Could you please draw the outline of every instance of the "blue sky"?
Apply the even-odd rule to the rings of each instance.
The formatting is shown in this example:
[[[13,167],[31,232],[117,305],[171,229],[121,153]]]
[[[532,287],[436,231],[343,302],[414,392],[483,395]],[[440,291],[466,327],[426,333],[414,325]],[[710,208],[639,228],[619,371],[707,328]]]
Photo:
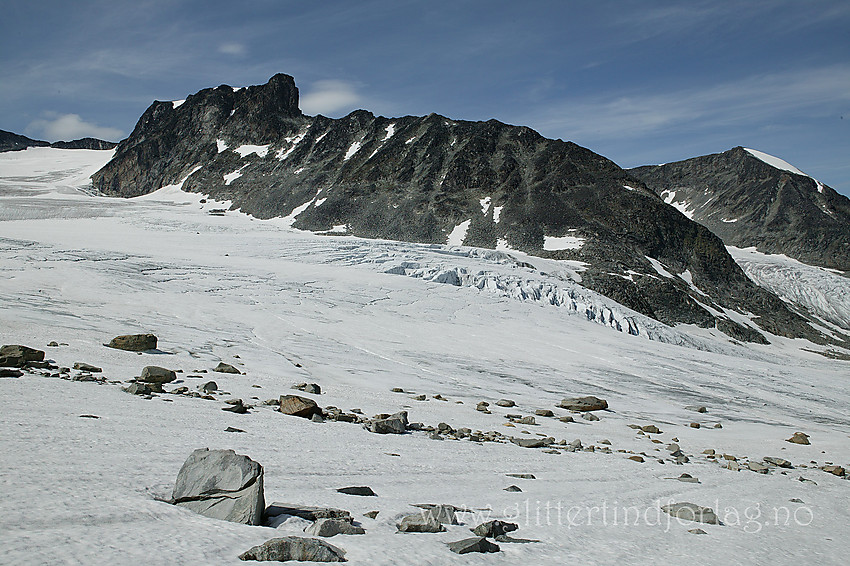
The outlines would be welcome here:
[[[626,167],[679,160],[744,145],[776,155],[850,196],[850,2],[838,0],[663,1],[603,1],[395,0],[304,2],[276,1],[34,1],[4,3],[0,35],[0,128],[51,141],[90,135],[115,140],[126,137],[151,101],[178,99],[209,86],[262,84],[279,71],[295,76],[305,113],[338,117],[360,107],[385,116],[441,114],[457,119],[502,121],[532,127],[548,137],[574,141]]]

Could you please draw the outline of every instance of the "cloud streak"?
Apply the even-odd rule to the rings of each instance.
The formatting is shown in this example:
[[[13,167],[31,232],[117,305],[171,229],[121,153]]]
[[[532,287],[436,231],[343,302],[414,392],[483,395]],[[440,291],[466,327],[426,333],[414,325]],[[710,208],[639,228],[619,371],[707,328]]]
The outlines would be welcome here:
[[[35,134],[50,141],[69,141],[86,137],[92,137],[109,141],[117,141],[123,138],[123,132],[115,128],[98,126],[94,123],[84,121],[78,114],[68,114],[46,113],[45,117],[31,122],[25,130],[29,133]]]
[[[641,93],[620,93],[602,97],[558,100],[538,107],[534,113],[522,117],[523,122],[532,124],[546,134],[566,136],[570,139],[588,139],[635,138],[660,132],[697,128],[712,130],[723,127],[746,126],[786,120],[790,117],[824,117],[850,102],[850,66],[834,66],[825,68],[757,76],[702,88],[690,88],[663,92]]]
[[[309,115],[320,114],[332,116],[341,111],[354,109],[362,100],[351,83],[339,80],[321,80],[313,83],[311,90],[301,96],[300,107],[303,112]]]

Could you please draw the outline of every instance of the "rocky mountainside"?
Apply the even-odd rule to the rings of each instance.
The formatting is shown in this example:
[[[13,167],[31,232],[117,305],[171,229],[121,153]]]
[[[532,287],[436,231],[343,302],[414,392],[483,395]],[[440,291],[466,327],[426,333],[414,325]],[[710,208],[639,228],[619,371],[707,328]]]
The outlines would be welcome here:
[[[547,139],[529,128],[506,125],[495,120],[484,122],[455,121],[435,114],[422,117],[383,118],[360,109],[341,119],[303,116],[298,106],[298,91],[291,76],[278,74],[265,85],[236,89],[225,85],[203,90],[182,101],[153,103],[143,114],[129,138],[118,145],[114,159],[92,177],[94,187],[106,194],[133,198],[176,183],[186,190],[203,193],[259,218],[284,217],[303,230],[416,242],[463,245],[519,251],[546,258],[571,261],[581,283],[633,309],[668,324],[687,323],[720,330],[737,339],[766,342],[761,330],[784,336],[805,337],[815,341],[828,340],[772,294],[753,284],[727,253],[720,238],[669,206],[634,176],[607,159],[573,143]]]
[[[26,149],[28,147],[43,147],[51,145],[47,142],[41,141],[31,139],[25,136],[4,130],[0,130],[0,152],[15,151]]]
[[[88,137],[70,141],[60,141],[51,143],[46,141],[34,140],[30,138],[4,130],[0,130],[0,152],[14,151],[23,150],[29,147],[51,147],[61,149],[80,149],[107,150],[115,148],[118,143]]]
[[[737,147],[725,152],[662,165],[635,168],[629,171],[667,202],[672,204],[722,238],[726,244],[741,247],[756,246],[760,252],[784,254],[807,263],[848,272],[850,268],[850,199],[778,159],[754,150]]]

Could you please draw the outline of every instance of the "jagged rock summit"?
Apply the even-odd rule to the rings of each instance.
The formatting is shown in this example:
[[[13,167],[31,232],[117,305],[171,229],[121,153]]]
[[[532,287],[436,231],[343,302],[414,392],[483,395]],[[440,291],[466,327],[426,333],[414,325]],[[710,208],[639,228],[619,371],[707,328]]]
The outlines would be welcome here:
[[[737,147],[725,152],[662,165],[638,167],[630,171],[661,197],[716,234],[728,245],[743,247],[756,246],[760,252],[784,254],[809,264],[850,272],[850,199],[799,170],[782,160],[756,150]]]
[[[285,217],[296,229],[414,242],[462,245],[520,251],[544,258],[578,261],[581,284],[666,324],[687,323],[718,329],[738,339],[767,343],[762,331],[820,341],[826,340],[775,296],[751,283],[729,255],[718,237],[669,206],[638,179],[609,160],[571,142],[547,139],[529,128],[507,125],[495,120],[476,122],[452,120],[436,114],[385,119],[360,109],[340,119],[306,116],[298,109],[298,90],[292,77],[278,73],[264,85],[236,89],[225,85],[200,91],[183,101],[155,102],[144,113],[131,135],[117,146],[114,159],[92,177],[94,187],[107,194],[128,197],[150,193],[170,184],[202,193],[259,218]]]

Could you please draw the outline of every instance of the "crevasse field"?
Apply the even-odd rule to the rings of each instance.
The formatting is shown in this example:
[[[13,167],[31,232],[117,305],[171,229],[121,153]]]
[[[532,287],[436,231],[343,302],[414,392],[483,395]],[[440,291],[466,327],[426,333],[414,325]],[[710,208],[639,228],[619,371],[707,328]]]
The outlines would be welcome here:
[[[63,367],[82,361],[102,367],[109,381],[131,380],[148,364],[184,370],[176,384],[193,388],[213,378],[224,392],[215,401],[167,394],[148,399],[128,394],[116,383],[76,382],[33,375],[0,379],[0,562],[7,564],[239,564],[238,554],[277,535],[300,534],[307,522],[293,517],[272,529],[213,520],[157,500],[169,496],[180,465],[195,448],[230,448],[264,465],[266,501],[340,507],[351,511],[368,533],[330,538],[352,564],[845,564],[849,550],[850,482],[817,469],[827,463],[850,465],[850,362],[826,359],[810,343],[774,338],[772,346],[736,345],[721,334],[684,327],[669,329],[576,285],[582,267],[522,257],[539,269],[520,267],[506,255],[460,247],[405,244],[294,231],[290,219],[259,221],[235,211],[211,216],[210,210],[230,207],[172,187],[130,201],[93,196],[85,189],[89,176],[110,158],[111,152],[36,148],[0,156],[0,343],[36,346]],[[344,422],[316,423],[278,413],[261,402],[285,394],[298,382],[320,383],[319,405],[361,410],[367,415],[408,410],[411,421],[527,437],[550,436],[596,449],[549,454],[509,443],[430,439],[426,432],[381,436]],[[444,543],[472,536],[468,529],[491,517],[519,523],[515,536],[540,540],[529,544],[500,543],[501,553],[454,555]],[[442,534],[396,534],[395,522],[419,503],[446,503],[473,509]],[[535,417],[537,424],[508,426],[505,414],[533,415],[536,408],[569,414],[555,405],[565,396],[603,396],[610,405],[595,421]],[[737,250],[750,276],[788,290],[791,262]],[[845,283],[822,269],[801,279],[822,282],[811,303],[822,308],[825,326],[848,317],[829,296]],[[660,513],[660,505],[685,501],[715,509],[724,525],[697,524]],[[159,338],[159,353],[138,354],[103,347],[115,335],[153,331]],[[785,458],[795,466],[764,475],[745,469],[766,456]],[[233,396],[257,406],[244,416],[220,410]],[[378,498],[343,496],[337,487],[370,485]],[[676,466],[666,446],[675,440],[691,461]],[[210,372],[220,360],[238,366],[245,376]],[[796,430],[810,435],[811,446],[785,442]],[[660,434],[639,434],[628,424],[659,426]],[[742,471],[726,470],[723,454],[737,457]],[[518,404],[506,410],[493,404],[501,397]],[[675,480],[683,472],[700,479],[698,484]],[[492,414],[475,411],[479,401],[489,401]],[[508,472],[534,474],[535,480],[507,477]],[[721,455],[714,461],[702,453],[709,448]],[[361,514],[380,510],[375,521]],[[522,492],[503,491],[514,483]]]

